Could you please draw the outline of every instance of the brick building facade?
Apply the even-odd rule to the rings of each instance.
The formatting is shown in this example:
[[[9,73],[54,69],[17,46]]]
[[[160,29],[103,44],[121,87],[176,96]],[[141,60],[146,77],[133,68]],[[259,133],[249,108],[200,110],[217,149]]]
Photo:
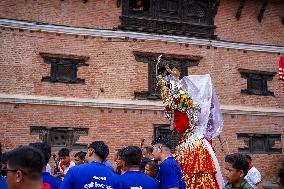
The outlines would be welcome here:
[[[25,0],[9,1],[1,0],[0,5],[0,100],[1,142],[6,150],[20,145],[42,140],[50,142],[55,150],[63,146],[69,147],[75,150],[80,149],[93,140],[105,140],[110,147],[111,152],[126,145],[139,145],[144,138],[145,145],[149,145],[154,137],[162,133],[169,135],[175,144],[176,136],[167,130],[168,121],[163,117],[163,107],[158,95],[155,85],[154,57],[162,53],[165,61],[173,62],[181,68],[183,74],[211,74],[224,117],[224,129],[220,138],[214,141],[214,147],[221,165],[225,155],[234,152],[251,153],[256,167],[262,172],[264,181],[275,182],[277,171],[284,162],[283,152],[284,144],[284,96],[281,92],[281,83],[276,75],[279,56],[284,54],[284,2],[280,0],[266,2],[258,0],[250,1],[177,1],[163,0],[143,1],[144,10],[136,9],[131,0],[85,0],[57,0],[43,1]]]

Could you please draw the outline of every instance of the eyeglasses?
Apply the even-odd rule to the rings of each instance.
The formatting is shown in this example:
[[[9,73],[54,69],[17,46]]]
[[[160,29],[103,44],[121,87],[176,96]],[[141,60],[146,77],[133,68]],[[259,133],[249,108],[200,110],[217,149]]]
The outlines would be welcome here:
[[[7,173],[10,172],[15,172],[20,171],[24,174],[28,174],[27,173],[20,169],[13,170],[11,169],[1,169],[0,171],[0,175],[7,176]]]

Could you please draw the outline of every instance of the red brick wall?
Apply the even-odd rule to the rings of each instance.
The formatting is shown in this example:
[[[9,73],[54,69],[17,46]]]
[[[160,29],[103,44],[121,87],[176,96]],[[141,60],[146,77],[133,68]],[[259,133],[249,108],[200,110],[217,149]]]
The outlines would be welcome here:
[[[147,64],[136,62],[133,55],[133,51],[151,52],[188,55],[197,55],[203,57],[200,62],[199,66],[195,67],[189,69],[189,74],[211,74],[221,104],[248,105],[275,107],[284,107],[283,95],[281,92],[281,84],[276,75],[273,80],[268,82],[268,88],[275,93],[275,97],[254,96],[241,95],[240,90],[246,88],[246,80],[242,78],[237,69],[242,68],[267,71],[277,71],[279,55],[275,53],[264,53],[248,51],[247,53],[237,50],[229,50],[222,48],[217,49],[213,48],[200,47],[195,45],[187,47],[177,44],[152,41],[144,41],[128,42],[122,41],[110,42],[106,39],[76,37],[72,35],[62,35],[58,36],[54,34],[42,33],[37,32],[31,33],[27,31],[22,32],[6,29],[1,31],[0,40],[3,41],[0,53],[2,68],[0,71],[1,76],[0,81],[0,92],[12,94],[23,94],[49,96],[80,97],[87,98],[115,98],[134,99],[134,91],[148,90],[148,71]],[[87,62],[89,66],[79,68],[78,77],[86,80],[86,85],[76,84],[66,84],[41,82],[42,77],[50,75],[50,65],[44,63],[42,57],[38,54],[42,52],[68,54],[89,56],[91,58]],[[104,89],[103,94],[99,89]]]
[[[117,9],[116,0],[104,0],[96,1],[90,0],[85,4],[78,0],[74,1],[68,0],[63,1],[58,0],[40,1],[34,1],[30,0],[26,1],[22,0],[13,1],[5,0],[0,2],[0,17],[4,18],[33,21],[54,24],[83,27],[110,29],[117,28],[120,23],[121,7]],[[265,12],[264,17],[261,23],[257,22],[257,17],[262,5],[263,1],[261,0],[246,1],[240,20],[239,21],[234,17],[239,6],[239,0],[233,0],[229,1],[225,0],[221,0],[218,12],[215,18],[215,24],[217,27],[216,33],[221,40],[235,41],[252,43],[284,45],[284,30],[281,21],[283,16],[284,2],[280,0],[270,1]]]
[[[0,3],[0,17],[3,18],[26,20],[62,25],[75,26],[95,28],[100,28],[111,29],[118,26],[120,22],[119,17],[121,14],[121,8],[117,8],[116,0],[90,0],[85,4],[80,0],[67,0],[63,1],[59,0],[47,0],[49,1],[42,0],[38,1],[28,0],[19,0],[15,1],[3,0]]]
[[[235,15],[238,9],[240,1],[238,0],[221,0],[218,13],[215,19],[215,24],[217,28],[216,32],[219,38],[223,40],[236,41],[251,43],[269,44],[273,44],[284,45],[284,31],[283,26],[281,22],[282,16],[283,18],[284,1],[280,0],[270,1],[267,7],[263,18],[261,23],[258,22],[257,17],[264,1],[260,0],[246,1],[239,21],[236,19]]]

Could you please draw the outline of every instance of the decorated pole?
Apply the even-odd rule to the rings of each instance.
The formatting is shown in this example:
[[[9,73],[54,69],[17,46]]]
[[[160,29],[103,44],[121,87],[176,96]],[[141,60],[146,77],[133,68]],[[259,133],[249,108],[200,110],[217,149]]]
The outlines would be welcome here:
[[[282,82],[283,87],[282,90],[283,94],[284,92],[284,56],[281,56],[279,62],[279,78]]]

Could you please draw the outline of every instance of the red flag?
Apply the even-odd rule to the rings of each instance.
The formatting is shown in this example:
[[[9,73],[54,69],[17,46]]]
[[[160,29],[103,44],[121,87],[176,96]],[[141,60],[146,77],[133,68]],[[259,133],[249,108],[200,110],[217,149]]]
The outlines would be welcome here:
[[[279,62],[279,79],[282,80],[283,84],[283,94],[284,92],[284,56],[281,56]]]

